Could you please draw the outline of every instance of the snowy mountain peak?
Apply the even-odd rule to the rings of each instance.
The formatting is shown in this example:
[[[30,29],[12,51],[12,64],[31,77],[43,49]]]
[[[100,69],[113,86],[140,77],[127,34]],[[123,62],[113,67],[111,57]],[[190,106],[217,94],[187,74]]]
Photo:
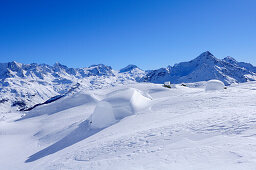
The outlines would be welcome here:
[[[109,66],[102,64],[98,64],[96,65],[92,65],[87,68],[87,69],[90,73],[90,75],[95,75],[104,76],[102,75],[110,76],[114,76],[114,74],[111,66]]]
[[[113,67],[102,64],[94,64],[88,67],[89,68],[94,68],[92,67],[96,68],[95,67],[109,69],[113,69],[111,68]]]
[[[237,63],[237,61],[232,57],[228,56],[224,58],[223,61],[228,62],[228,63],[233,64]]]
[[[197,61],[202,62],[210,61],[214,61],[218,60],[213,54],[208,51],[204,52],[198,56],[198,57],[193,60]]]
[[[8,64],[8,68],[12,70],[16,70],[21,68],[22,66],[22,64],[15,61],[10,62],[6,63]]]
[[[120,73],[132,71],[133,69],[138,68],[136,65],[130,64],[129,65],[119,70],[121,71],[119,71]]]
[[[170,81],[173,83],[186,83],[202,81],[207,81],[212,79],[216,79],[221,81],[228,85],[236,82],[244,82],[256,80],[256,68],[250,64],[241,62],[235,62],[235,60],[230,57],[222,60],[216,58],[213,54],[207,51],[198,56],[198,57],[188,62],[183,62],[176,64],[172,67],[163,68],[149,72],[144,78],[144,81],[147,81],[155,83],[162,83],[166,81]]]
[[[60,69],[66,69],[64,70],[68,69],[68,67],[58,62],[57,62],[52,66],[58,71],[60,71]]]

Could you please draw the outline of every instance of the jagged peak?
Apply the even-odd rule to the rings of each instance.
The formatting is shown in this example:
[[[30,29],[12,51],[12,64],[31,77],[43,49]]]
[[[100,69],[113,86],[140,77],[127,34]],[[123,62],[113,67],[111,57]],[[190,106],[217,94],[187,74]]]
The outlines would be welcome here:
[[[209,55],[212,55],[213,57],[213,55],[210,51],[206,51],[201,54]]]
[[[232,57],[228,56],[224,58],[223,61],[233,64],[233,63],[237,63],[237,61]]]
[[[89,68],[92,67],[108,67],[104,64],[93,64],[89,66]]]
[[[15,61],[12,61],[7,63],[7,67],[11,69],[21,69],[22,65],[22,63],[19,63]]]
[[[209,60],[214,60],[214,61],[218,60],[211,52],[207,51],[202,53],[198,56],[198,57],[193,60],[197,60],[204,61]]]
[[[102,64],[94,64],[88,67],[89,69],[100,68],[102,69],[103,67],[103,69],[112,70],[112,68],[113,67]]]
[[[130,64],[125,67],[119,70],[121,71],[119,71],[120,73],[124,72],[128,72],[136,68],[138,68],[136,65]]]
[[[67,66],[62,64],[58,62],[56,62],[53,66],[53,67],[58,68],[69,68]]]
[[[14,64],[18,66],[21,66],[23,64],[16,61],[10,61],[12,62],[8,62],[8,64]]]
[[[214,56],[211,52],[207,51],[204,52],[199,55],[199,57],[209,56],[214,57]]]

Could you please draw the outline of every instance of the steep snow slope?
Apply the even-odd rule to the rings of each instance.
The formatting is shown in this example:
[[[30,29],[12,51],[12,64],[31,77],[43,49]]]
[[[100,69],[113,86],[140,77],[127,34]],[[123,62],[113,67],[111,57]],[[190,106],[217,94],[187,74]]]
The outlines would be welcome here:
[[[173,83],[188,83],[192,82],[205,81],[213,79],[217,79],[221,81],[227,85],[234,83],[252,81],[256,80],[256,68],[250,64],[235,61],[232,57],[228,57],[222,60],[218,59],[209,52],[208,51],[203,53],[196,58],[188,62],[184,62],[177,64],[172,67],[171,66],[152,71],[145,76],[144,81],[147,81],[155,83],[162,83],[166,81],[170,81]]]
[[[0,126],[0,163],[2,169],[92,169],[96,170],[117,169],[153,169],[213,169],[243,169],[252,170],[256,168],[256,103],[256,83],[252,82],[229,86],[227,89],[213,92],[204,90],[205,82],[190,84],[188,88],[176,84],[176,88],[169,89],[156,84],[144,83],[90,90],[89,92],[82,92],[62,98],[73,103],[78,103],[75,98],[79,99],[79,105],[74,105],[50,114],[43,114],[39,111],[34,117],[26,117],[17,121],[19,115],[12,113],[1,119]],[[145,96],[152,97],[147,106],[132,115],[128,116],[117,122],[104,128],[98,129],[90,128],[90,118],[98,102],[107,101],[115,93],[118,97],[117,104],[127,98],[127,95],[121,95],[120,91],[125,91],[130,88],[135,89]],[[54,104],[60,108],[65,107],[65,103],[55,102],[44,106],[43,112],[52,109]],[[109,107],[103,105],[103,110]]]

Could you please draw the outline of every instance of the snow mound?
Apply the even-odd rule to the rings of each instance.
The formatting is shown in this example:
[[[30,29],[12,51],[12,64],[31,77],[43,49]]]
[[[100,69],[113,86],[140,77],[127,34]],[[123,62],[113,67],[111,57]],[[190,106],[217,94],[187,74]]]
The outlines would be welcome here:
[[[218,80],[210,80],[206,83],[205,90],[207,91],[222,90],[223,90],[225,85],[224,84],[224,83]]]
[[[151,99],[149,97],[138,90],[133,88],[130,88],[126,89],[118,90],[107,95],[105,99],[104,99],[96,105],[96,107],[91,117],[91,127],[96,128],[103,128],[108,126],[116,122],[117,121],[134,114],[147,107],[148,103]]]

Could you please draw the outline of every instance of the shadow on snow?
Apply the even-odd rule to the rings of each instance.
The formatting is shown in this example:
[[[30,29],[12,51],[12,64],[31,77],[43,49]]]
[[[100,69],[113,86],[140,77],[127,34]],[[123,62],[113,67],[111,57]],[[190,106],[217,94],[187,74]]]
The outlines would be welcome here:
[[[65,148],[70,146],[87,138],[93,135],[102,130],[104,129],[91,129],[90,126],[89,120],[86,120],[80,124],[78,128],[77,128],[68,135],[55,143],[40,151],[30,156],[25,162],[26,163],[32,162],[42,158],[51,154],[53,154]]]

